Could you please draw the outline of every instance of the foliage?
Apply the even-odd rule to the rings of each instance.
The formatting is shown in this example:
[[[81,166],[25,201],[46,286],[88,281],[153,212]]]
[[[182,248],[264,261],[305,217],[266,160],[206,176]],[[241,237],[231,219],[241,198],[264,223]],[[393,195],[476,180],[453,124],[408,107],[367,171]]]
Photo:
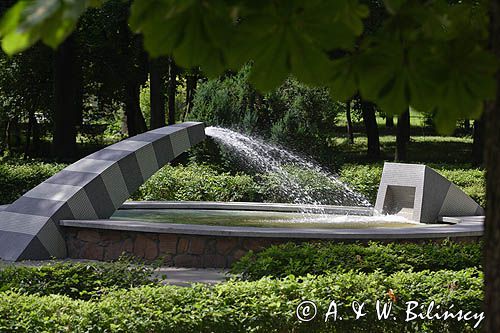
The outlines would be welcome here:
[[[376,242],[371,242],[367,245],[322,242],[297,244],[293,243],[272,246],[258,253],[249,252],[232,266],[231,273],[239,274],[241,279],[248,280],[257,280],[266,276],[277,278],[282,278],[289,275],[304,276],[309,274],[318,275],[330,273],[337,273],[352,270],[368,273],[380,271],[386,274],[391,274],[400,271],[417,271],[430,270],[434,271],[444,269],[457,270],[481,266],[481,245],[476,243],[462,244],[447,241],[443,243],[406,244],[394,243],[383,244]]]
[[[494,74],[497,68],[497,61],[487,49],[488,31],[487,1],[449,3],[444,0],[428,2],[410,1],[384,1],[386,12],[381,15],[377,7],[370,16],[369,8],[357,1],[239,1],[233,2],[219,1],[207,2],[174,0],[156,1],[136,1],[132,2],[129,23],[132,29],[143,34],[145,47],[152,56],[173,55],[177,64],[185,68],[199,66],[210,77],[221,75],[226,68],[236,70],[249,61],[254,61],[250,79],[260,91],[268,91],[282,83],[290,74],[306,84],[330,86],[332,92],[340,99],[348,99],[359,90],[363,98],[376,103],[386,112],[399,114],[410,106],[421,111],[436,110],[436,124],[443,130],[451,131],[457,119],[479,117],[484,101],[493,97],[495,92]],[[40,39],[54,48],[74,29],[79,16],[89,7],[100,5],[105,0],[57,1],[32,1],[21,0],[9,10],[0,24],[3,49],[10,54],[24,50]],[[369,33],[363,34],[366,17]]]
[[[271,138],[275,141],[298,150],[317,155],[325,154],[325,150],[329,150],[327,146],[328,137],[329,138],[335,135],[334,125],[336,116],[340,113],[344,111],[345,106],[331,99],[326,89],[315,88],[311,88],[299,83],[296,79],[288,78],[279,88],[267,95],[267,99],[269,106],[269,115]]]
[[[132,197],[136,199],[147,200],[165,200],[188,201],[255,201],[258,192],[256,185],[251,177],[247,175],[241,174],[232,175],[228,173],[219,173],[211,167],[207,165],[192,164],[187,166],[180,165],[175,167],[168,165],[164,167],[153,176],[144,184],[140,188]]]
[[[236,74],[230,74],[218,79],[208,80],[199,84],[193,100],[193,109],[189,117],[191,119],[202,121],[209,125],[228,127],[237,127],[241,130],[250,132],[256,129],[257,123],[260,123],[259,128],[265,130],[267,124],[262,124],[262,119],[267,113],[266,107],[257,103],[258,94],[251,86],[248,80],[250,70],[250,66],[246,66]]]
[[[0,163],[0,188],[2,189],[0,192],[0,204],[8,204],[14,201],[20,196],[43,181],[64,168],[64,165],[52,163],[34,162],[27,162],[21,163],[13,161],[15,162],[4,162]]]
[[[328,150],[328,138],[335,134],[334,127],[336,115],[344,110],[344,105],[333,101],[329,96],[327,89],[309,87],[292,78],[288,78],[280,87],[265,95],[260,94],[250,85],[249,78],[252,66],[248,65],[235,74],[228,74],[221,78],[207,81],[200,84],[194,99],[193,111],[189,117],[194,120],[202,121],[209,125],[236,128],[240,131],[257,134],[261,136],[310,154],[320,154]]]
[[[253,282],[232,281],[214,286],[199,285],[189,288],[170,286],[156,287],[148,286],[112,292],[92,301],[74,300],[65,296],[53,295],[48,296],[24,295],[14,292],[0,293],[0,332],[51,332],[64,331],[87,332],[236,332],[385,332],[389,331],[442,332],[460,332],[471,331],[476,321],[469,322],[453,320],[417,320],[405,323],[405,303],[410,300],[429,305],[429,295],[443,310],[453,305],[452,312],[459,309],[480,313],[483,294],[483,273],[473,269],[459,271],[444,271],[400,272],[388,276],[379,272],[368,274],[352,272],[315,277],[297,278],[291,276],[281,280],[264,279]],[[317,304],[318,315],[312,322],[300,323],[295,314],[295,309],[302,300],[312,300]],[[376,320],[375,301],[390,302],[392,296],[392,313],[398,320]],[[339,311],[343,320],[325,322],[324,317],[331,300],[339,301]],[[356,321],[350,304],[355,300],[366,304],[367,314]]]
[[[0,291],[14,291],[21,294],[29,294],[46,295],[55,294],[64,295],[76,299],[88,299],[99,297],[105,292],[117,289],[126,289],[138,286],[151,284],[155,282],[151,278],[154,268],[153,266],[147,266],[123,257],[112,263],[80,262],[58,262],[36,266],[24,266],[16,265],[0,266]]]

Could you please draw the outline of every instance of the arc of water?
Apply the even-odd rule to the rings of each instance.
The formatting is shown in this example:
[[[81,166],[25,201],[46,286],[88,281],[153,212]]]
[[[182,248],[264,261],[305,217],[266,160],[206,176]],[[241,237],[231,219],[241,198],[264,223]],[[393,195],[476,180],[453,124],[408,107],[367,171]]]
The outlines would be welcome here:
[[[206,135],[214,138],[217,142],[226,147],[234,154],[256,168],[261,172],[268,173],[273,173],[277,175],[282,183],[281,189],[294,203],[319,205],[326,203],[319,200],[315,200],[309,190],[301,185],[296,176],[287,170],[287,165],[293,165],[303,169],[313,171],[339,188],[338,197],[329,199],[339,205],[348,203],[360,206],[371,206],[367,199],[359,193],[353,190],[346,184],[339,180],[338,176],[322,168],[315,162],[295,154],[283,147],[265,142],[262,140],[225,128],[217,127],[206,127]]]

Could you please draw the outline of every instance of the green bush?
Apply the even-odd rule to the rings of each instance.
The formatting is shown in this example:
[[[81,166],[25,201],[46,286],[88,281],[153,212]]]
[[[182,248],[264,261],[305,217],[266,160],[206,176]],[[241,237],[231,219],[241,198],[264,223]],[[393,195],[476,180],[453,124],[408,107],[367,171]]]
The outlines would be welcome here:
[[[461,167],[454,167],[453,165],[441,164],[428,164],[446,178],[454,183],[475,200],[481,206],[485,207],[485,182],[484,171],[479,169],[472,169]],[[366,196],[373,205],[375,203],[378,187],[382,173],[383,165],[379,164],[369,165],[345,164],[339,171],[340,176],[343,181],[349,184],[355,189]]]
[[[26,192],[37,185],[61,170],[65,167],[63,164],[32,162],[23,163],[21,162],[2,162],[0,165],[0,204],[8,204],[14,201]]]
[[[272,92],[265,95],[260,94],[250,85],[251,66],[244,66],[237,74],[229,74],[219,79],[206,81],[198,86],[193,102],[193,110],[189,118],[195,120],[202,121],[209,125],[236,128],[244,132],[255,133],[309,154],[329,155],[328,142],[329,138],[335,134],[335,119],[338,113],[343,111],[345,105],[332,101],[326,88],[312,88],[300,83],[292,78],[287,79],[281,86]]]
[[[266,107],[261,103],[256,103],[256,99],[260,97],[253,87],[249,84],[250,67],[246,66],[237,73],[233,75],[230,74],[219,79],[209,80],[200,84],[194,96],[192,113],[187,116],[191,119],[205,122],[208,125],[214,125],[228,127],[238,127],[247,131],[252,131],[257,124],[259,118],[266,114]]]
[[[401,332],[405,331],[420,332],[469,332],[478,320],[467,321],[447,320],[417,320],[405,323],[405,302],[414,301],[425,304],[435,301],[443,310],[453,305],[452,312],[459,310],[481,312],[483,293],[483,274],[473,268],[461,271],[415,272],[400,272],[388,276],[378,272],[369,274],[351,272],[317,277],[297,278],[291,276],[281,280],[264,279],[253,282],[230,282],[213,286],[198,286],[186,288],[172,286],[154,287],[148,286],[112,292],[92,301],[74,300],[64,296],[46,296],[26,295],[10,292],[0,294],[0,332],[7,332],[152,332]],[[296,308],[304,299],[316,302],[318,313],[317,317],[309,322],[300,323],[295,314]],[[392,297],[392,314],[397,319],[380,320],[376,318],[375,301],[388,302]],[[324,320],[331,300],[340,303],[338,311],[343,320]],[[355,320],[351,305],[353,301],[364,302],[367,315]]]
[[[387,274],[403,270],[421,271],[426,269],[433,270],[447,269],[456,270],[472,267],[481,267],[481,245],[476,243],[467,244],[448,242],[441,244],[432,243],[420,244],[402,244],[394,243],[384,244],[372,242],[365,246],[360,244],[310,243],[297,244],[289,243],[270,247],[258,253],[249,252],[233,265],[230,272],[241,275],[241,279],[256,280],[266,276],[281,278],[289,275],[302,276],[309,274],[321,274],[353,270],[370,273],[379,270]]]
[[[191,164],[186,166],[179,165],[174,167],[169,165],[165,166],[153,176],[144,184],[140,188],[133,198],[144,200],[164,200],[187,201],[255,201],[258,194],[258,189],[251,176],[242,174],[232,175],[228,173],[218,173],[216,169],[208,165]]]
[[[77,263],[65,262],[53,263],[40,266],[28,266],[10,265],[0,268],[0,291],[14,291],[24,294],[32,294],[47,295],[54,294],[65,295],[77,299],[88,299],[100,296],[103,292],[112,289],[128,288],[155,283],[151,278],[154,268],[127,259],[123,258],[113,263],[91,263],[87,262]]]

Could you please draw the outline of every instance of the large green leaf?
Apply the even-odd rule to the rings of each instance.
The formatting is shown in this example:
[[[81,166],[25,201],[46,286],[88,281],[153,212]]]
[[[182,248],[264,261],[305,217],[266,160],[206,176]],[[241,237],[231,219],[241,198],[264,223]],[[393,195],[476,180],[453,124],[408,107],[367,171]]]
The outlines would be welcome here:
[[[2,40],[2,47],[7,54],[12,54],[20,52],[28,48],[41,39],[45,43],[55,49],[75,28],[79,18],[88,7],[101,5],[105,0],[37,0],[33,1],[21,0],[6,12],[0,24],[0,36]]]

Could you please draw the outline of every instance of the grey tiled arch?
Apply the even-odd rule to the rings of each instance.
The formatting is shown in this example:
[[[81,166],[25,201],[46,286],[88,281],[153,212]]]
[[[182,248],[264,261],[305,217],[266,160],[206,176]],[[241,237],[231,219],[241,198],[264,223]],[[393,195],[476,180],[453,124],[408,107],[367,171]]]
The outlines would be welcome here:
[[[107,147],[72,164],[26,193],[0,212],[0,258],[6,260],[45,259],[52,257],[66,257],[66,246],[63,235],[58,225],[59,220],[84,219],[107,219],[151,176],[164,165],[194,145],[205,139],[204,124],[196,122],[187,122],[157,129],[132,137]]]

